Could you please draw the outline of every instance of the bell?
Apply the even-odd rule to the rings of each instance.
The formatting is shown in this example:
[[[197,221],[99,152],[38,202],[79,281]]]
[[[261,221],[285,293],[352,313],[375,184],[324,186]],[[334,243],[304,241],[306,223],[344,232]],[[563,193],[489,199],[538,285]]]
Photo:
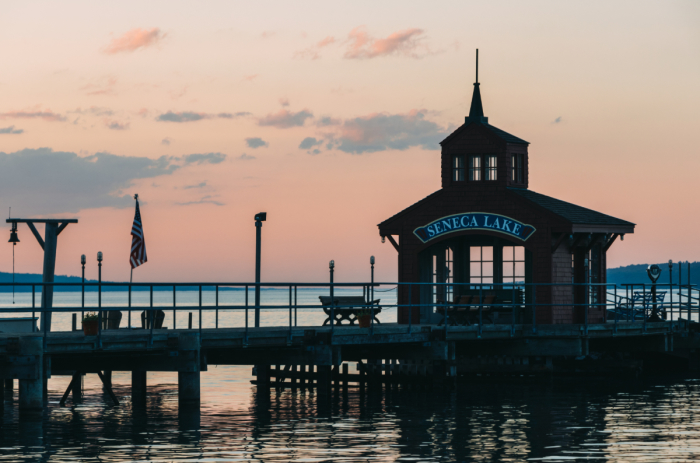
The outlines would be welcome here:
[[[18,238],[17,233],[14,229],[13,231],[12,229],[10,238],[8,242],[11,243],[17,243],[21,241]]]

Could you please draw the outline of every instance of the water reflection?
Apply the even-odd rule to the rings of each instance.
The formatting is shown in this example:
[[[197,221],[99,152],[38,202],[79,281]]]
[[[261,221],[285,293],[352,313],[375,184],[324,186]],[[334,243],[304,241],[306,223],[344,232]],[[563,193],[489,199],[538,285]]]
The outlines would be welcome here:
[[[16,395],[6,397],[0,430],[0,461],[72,461],[79,459],[107,461],[254,461],[277,462],[300,461],[576,461],[686,461],[700,456],[700,383],[694,380],[616,382],[598,381],[537,380],[462,381],[454,391],[418,391],[399,388],[337,391],[328,397],[311,390],[258,391],[249,384],[250,367],[217,367],[202,375],[202,407],[178,407],[176,374],[150,373],[147,403],[132,407],[129,374],[114,373],[113,384],[122,405],[114,407],[94,375],[85,376],[85,400],[62,407],[57,403],[71,378],[51,378],[48,410],[36,420],[18,415]]]

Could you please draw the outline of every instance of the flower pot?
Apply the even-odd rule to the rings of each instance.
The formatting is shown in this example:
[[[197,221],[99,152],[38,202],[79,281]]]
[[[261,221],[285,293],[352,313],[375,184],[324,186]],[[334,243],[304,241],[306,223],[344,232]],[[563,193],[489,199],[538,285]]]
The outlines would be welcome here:
[[[98,320],[91,320],[85,321],[85,319],[82,323],[82,324],[84,335],[89,336],[93,336],[98,334]]]
[[[360,328],[369,328],[371,323],[371,315],[367,314],[369,315],[362,315],[357,317],[358,322]]]

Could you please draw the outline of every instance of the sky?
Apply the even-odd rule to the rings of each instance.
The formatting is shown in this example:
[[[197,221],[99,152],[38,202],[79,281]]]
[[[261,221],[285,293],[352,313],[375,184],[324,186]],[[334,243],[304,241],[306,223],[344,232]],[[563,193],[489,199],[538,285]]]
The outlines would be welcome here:
[[[104,251],[103,279],[128,281],[134,193],[139,194],[149,261],[134,271],[134,281],[254,281],[255,243],[254,214],[268,212],[263,228],[262,277],[264,281],[326,281],[331,258],[339,281],[368,281],[370,256],[375,255],[377,280],[397,280],[397,254],[389,242],[382,245],[376,224],[440,188],[440,141],[462,123],[468,112],[474,78],[474,49],[480,49],[479,77],[485,113],[490,123],[529,142],[530,189],[636,223],[636,231],[608,251],[608,267],[669,260],[700,260],[697,179],[700,172],[700,152],[696,138],[700,125],[700,2],[598,1],[584,2],[531,1],[351,2],[214,1],[3,2],[0,29],[0,208],[16,217],[79,218],[59,236],[56,274],[79,275],[81,254],[88,255],[87,277],[97,276],[96,251]],[[15,271],[41,273],[43,253],[26,226],[20,224]],[[0,271],[12,270],[12,245],[0,246]]]

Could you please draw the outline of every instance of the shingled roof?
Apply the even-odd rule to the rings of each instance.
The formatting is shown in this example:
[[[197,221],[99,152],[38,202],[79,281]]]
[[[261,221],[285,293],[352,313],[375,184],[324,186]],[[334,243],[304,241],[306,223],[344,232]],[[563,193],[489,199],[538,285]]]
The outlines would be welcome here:
[[[525,189],[512,188],[507,189],[529,201],[542,207],[574,224],[597,225],[626,226],[634,226],[636,224],[620,219],[589,209],[563,201]]]

